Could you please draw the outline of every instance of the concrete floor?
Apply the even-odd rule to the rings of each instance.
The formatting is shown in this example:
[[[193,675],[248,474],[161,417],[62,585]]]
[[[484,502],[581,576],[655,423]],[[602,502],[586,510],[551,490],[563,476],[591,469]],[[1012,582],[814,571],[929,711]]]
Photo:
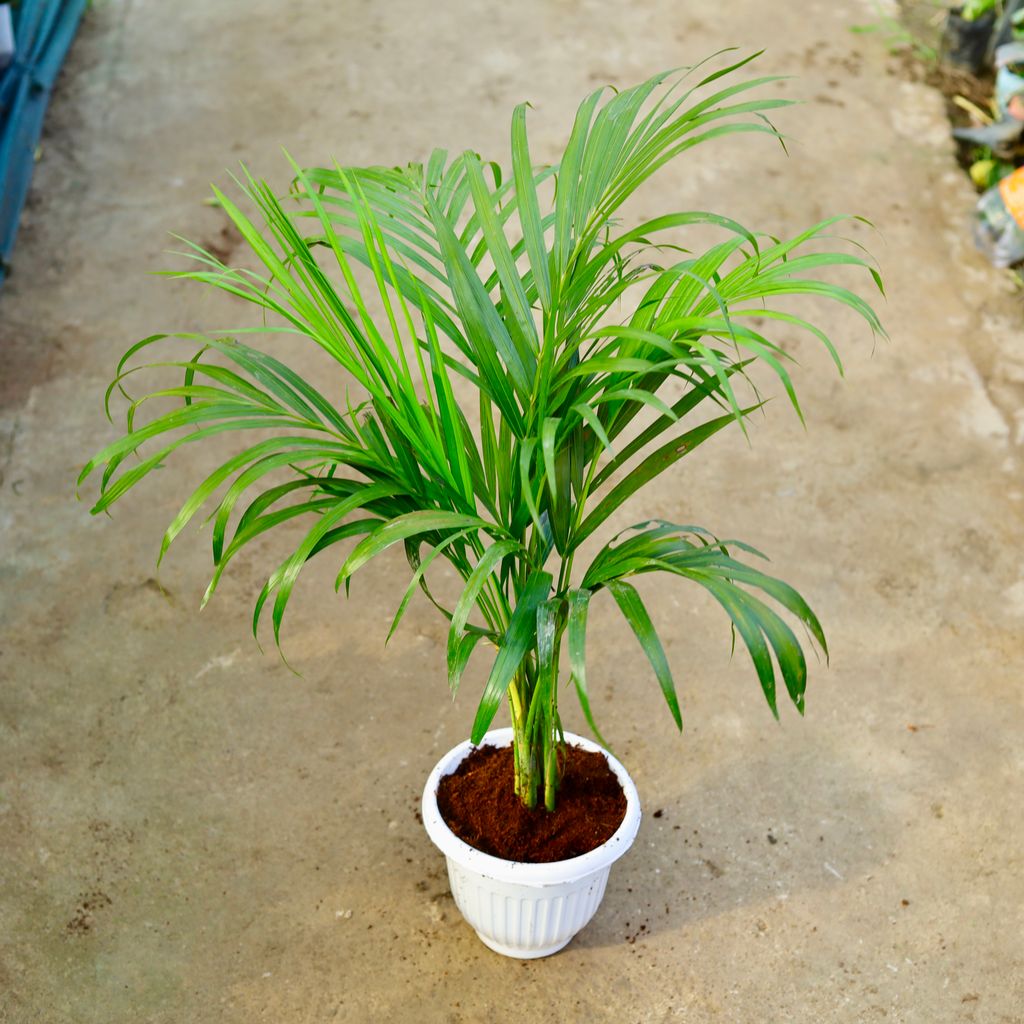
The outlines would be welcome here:
[[[973,192],[955,166],[938,95],[906,80],[875,38],[848,31],[872,16],[868,2],[522,0],[519,4],[436,3],[96,0],[55,97],[12,277],[0,298],[0,576],[3,582],[0,663],[0,1020],[28,1024],[377,1021],[860,1022],[1024,1022],[1023,732],[1024,728],[1024,344],[1019,297],[972,249],[966,225]],[[400,555],[363,573],[348,604],[333,595],[329,564],[307,569],[285,626],[295,677],[248,635],[251,600],[289,542],[282,537],[241,559],[203,615],[196,611],[209,571],[206,537],[189,530],[155,581],[157,543],[186,486],[212,464],[211,453],[188,452],[106,518],[92,519],[72,495],[77,467],[115,434],[99,404],[119,353],[156,329],[219,326],[221,306],[199,289],[146,275],[166,265],[169,230],[230,249],[222,215],[201,200],[241,160],[283,185],[282,144],[304,162],[400,162],[442,143],[504,157],[512,104],[531,99],[535,157],[553,158],[577,101],[597,83],[627,84],[725,45],[768,47],[761,68],[800,76],[779,89],[808,101],[779,119],[795,140],[789,158],[758,137],[705,147],[656,179],[635,212],[707,207],[781,234],[840,210],[869,216],[882,233],[858,232],[880,257],[890,297],[882,312],[893,340],[875,345],[852,317],[826,312],[849,366],[843,382],[808,344],[798,345],[808,433],[776,402],[749,447],[723,434],[621,521],[662,513],[752,541],[811,599],[828,629],[834,661],[813,671],[806,719],[773,724],[744,657],[730,662],[723,616],[682,585],[647,589],[682,690],[687,728],[679,739],[626,629],[602,601],[591,645],[597,714],[637,782],[648,813],[637,846],[617,867],[598,918],[565,952],[545,962],[514,963],[487,952],[454,910],[442,865],[414,816],[423,779],[441,753],[466,736],[475,705],[470,679],[455,706],[446,698],[443,623],[420,602],[385,652],[385,627],[405,579]]]

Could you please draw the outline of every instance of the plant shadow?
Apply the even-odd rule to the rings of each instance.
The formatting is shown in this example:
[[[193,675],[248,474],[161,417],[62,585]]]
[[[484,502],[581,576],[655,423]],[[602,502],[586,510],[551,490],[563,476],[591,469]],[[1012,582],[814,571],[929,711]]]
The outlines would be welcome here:
[[[733,760],[700,774],[690,787],[644,785],[643,769],[649,766],[656,777],[660,770],[655,756],[635,758],[638,787],[656,792],[646,800],[643,823],[634,848],[613,868],[605,900],[594,921],[568,947],[582,949],[627,943],[633,945],[659,933],[676,932],[745,907],[757,908],[749,923],[762,931],[771,908],[807,891],[836,889],[871,874],[888,856],[894,840],[897,811],[887,809],[874,779],[846,755],[812,742],[797,753],[780,745],[771,755]]]

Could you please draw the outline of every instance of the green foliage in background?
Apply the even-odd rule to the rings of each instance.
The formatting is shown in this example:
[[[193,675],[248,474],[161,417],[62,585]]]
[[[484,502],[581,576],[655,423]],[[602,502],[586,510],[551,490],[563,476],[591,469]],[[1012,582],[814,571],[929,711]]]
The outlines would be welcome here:
[[[980,18],[986,14],[1002,6],[995,0],[965,0],[960,9],[960,16],[966,21],[974,21]]]
[[[174,275],[218,288],[264,311],[263,350],[250,345],[251,333],[152,335],[126,352],[107,397],[126,390],[140,358],[164,341],[187,354],[147,364],[178,378],[128,405],[127,433],[88,462],[80,482],[102,466],[102,485],[92,512],[104,512],[181,447],[237,430],[245,443],[195,488],[167,529],[160,555],[204,507],[212,510],[213,593],[231,560],[269,530],[297,520],[306,528],[298,547],[271,573],[256,602],[253,630],[268,607],[275,640],[300,571],[316,555],[337,558],[337,588],[380,553],[400,545],[409,564],[391,633],[419,589],[448,620],[447,673],[453,695],[474,652],[489,648],[490,667],[471,734],[478,742],[507,697],[515,733],[516,789],[527,806],[553,806],[558,783],[560,655],[592,728],[585,653],[589,604],[606,591],[641,644],[677,726],[683,721],[668,660],[633,578],[659,572],[697,583],[720,604],[750,656],[768,704],[777,715],[778,684],[802,713],[807,670],[800,642],[783,613],[800,622],[823,651],[826,641],[815,614],[793,588],[757,567],[758,553],[743,542],[721,540],[702,527],[659,520],[644,521],[595,546],[610,520],[635,494],[728,426],[746,431],[749,415],[763,404],[746,376],[755,362],[775,376],[799,415],[787,352],[764,332],[804,330],[840,361],[825,332],[791,311],[791,297],[835,300],[881,331],[876,315],[860,295],[818,276],[839,266],[872,271],[859,256],[817,246],[840,218],[830,218],[785,241],[757,235],[728,217],[701,211],[668,212],[628,228],[618,221],[619,209],[659,168],[696,146],[742,133],[778,134],[765,115],[789,102],[763,95],[774,77],[735,80],[750,58],[712,72],[665,73],[618,93],[599,88],[582,102],[560,163],[538,168],[530,157],[525,104],[511,116],[511,173],[469,151],[450,159],[444,150],[401,168],[297,168],[287,197],[247,175],[240,184],[245,210],[218,190],[215,195],[263,269],[231,269],[210,252],[193,246],[194,268]],[[316,344],[333,368],[312,382],[271,352],[284,333]],[[447,605],[429,584],[442,558],[462,581],[460,597]],[[697,227],[719,235],[703,252],[680,248],[677,239]],[[587,541],[596,553],[580,566],[576,556]],[[163,399],[171,406],[144,418]]]
[[[864,35],[873,34],[878,36],[891,54],[910,53],[925,64],[937,64],[939,60],[939,51],[921,35],[920,31],[912,30],[896,16],[889,12],[876,0],[873,4],[875,16],[875,21],[850,26],[850,31],[855,34]],[[936,16],[942,18],[946,17],[946,8],[942,0],[932,0],[932,4],[936,9]],[[932,31],[926,31],[926,35],[931,37]]]

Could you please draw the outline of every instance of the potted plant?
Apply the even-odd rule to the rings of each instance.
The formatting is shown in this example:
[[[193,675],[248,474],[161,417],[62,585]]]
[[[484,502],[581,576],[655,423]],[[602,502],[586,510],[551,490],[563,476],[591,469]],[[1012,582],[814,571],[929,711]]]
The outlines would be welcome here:
[[[814,612],[792,587],[756,568],[754,548],[695,526],[650,520],[614,535],[582,566],[577,554],[639,490],[731,424],[746,432],[750,414],[764,405],[749,375],[755,363],[777,378],[800,416],[785,350],[768,329],[808,331],[841,363],[826,333],[788,308],[788,297],[812,295],[850,307],[880,333],[877,316],[858,294],[815,276],[828,267],[869,267],[860,257],[815,245],[840,218],[830,218],[784,241],[755,234],[726,216],[696,211],[667,213],[628,228],[616,219],[623,204],[659,167],[696,145],[737,133],[778,134],[765,115],[789,101],[761,95],[773,76],[723,83],[753,57],[716,70],[659,75],[619,93],[596,90],[582,102],[560,163],[536,168],[528,147],[525,104],[516,108],[511,122],[511,175],[469,151],[450,160],[444,150],[401,168],[299,168],[285,198],[246,173],[238,186],[255,214],[214,192],[263,270],[232,268],[201,247],[189,247],[197,266],[173,275],[216,287],[258,307],[268,347],[285,334],[320,347],[331,372],[314,383],[271,353],[248,344],[246,333],[154,335],[128,349],[107,396],[127,392],[137,359],[161,341],[185,347],[185,355],[145,365],[179,373],[169,385],[128,401],[127,432],[84,466],[79,483],[103,466],[95,513],[104,512],[180,447],[238,430],[246,442],[201,482],[166,529],[160,556],[203,507],[211,504],[213,570],[204,605],[235,556],[277,526],[301,519],[309,526],[293,553],[272,572],[255,602],[254,632],[268,604],[275,642],[296,580],[307,560],[354,540],[339,564],[337,588],[385,549],[402,544],[411,571],[390,630],[394,632],[418,590],[448,619],[447,676],[454,696],[472,653],[488,645],[494,652],[469,741],[442,760],[428,783],[423,803],[426,826],[448,857],[455,899],[490,946],[515,956],[544,955],[563,945],[597,908],[610,864],[634,838],[641,817],[636,792],[620,764],[594,744],[563,733],[559,712],[562,654],[586,720],[600,740],[588,698],[585,647],[589,603],[607,591],[641,644],[677,726],[683,722],[669,665],[633,577],[660,572],[697,582],[722,606],[748,652],[771,712],[778,716],[777,680],[802,714],[807,670],[799,639],[779,612],[791,614],[824,652],[826,640]],[[474,748],[504,744],[508,767],[499,786],[531,828],[552,820],[573,759],[593,751],[618,781],[620,802],[603,845],[553,864],[503,860],[458,839],[437,809],[437,788]],[[443,561],[461,581],[461,595],[447,606],[429,585]],[[719,233],[718,241],[697,254],[679,248],[679,232],[695,226]],[[488,733],[500,705],[507,701],[512,728]]]
[[[945,61],[953,66],[964,69],[975,75],[980,74],[991,57],[991,42],[996,26],[999,5],[996,0],[968,0],[960,6],[948,9],[942,39],[942,54]]]

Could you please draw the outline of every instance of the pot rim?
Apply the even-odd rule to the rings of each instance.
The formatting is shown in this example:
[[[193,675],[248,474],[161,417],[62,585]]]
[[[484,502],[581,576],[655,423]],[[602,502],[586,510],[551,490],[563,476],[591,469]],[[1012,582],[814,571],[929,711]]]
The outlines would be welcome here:
[[[501,882],[531,885],[553,885],[576,881],[607,869],[630,848],[637,834],[641,819],[639,795],[624,766],[610,753],[593,741],[566,731],[564,739],[587,750],[603,754],[622,787],[627,803],[625,815],[619,827],[607,841],[588,853],[566,860],[544,863],[530,863],[505,860],[474,848],[455,835],[444,820],[437,805],[436,794],[442,776],[452,773],[470,751],[477,746],[467,739],[444,755],[428,776],[422,799],[423,824],[430,838],[444,854],[466,868]],[[479,745],[506,746],[512,743],[513,730],[507,727],[488,731]]]

